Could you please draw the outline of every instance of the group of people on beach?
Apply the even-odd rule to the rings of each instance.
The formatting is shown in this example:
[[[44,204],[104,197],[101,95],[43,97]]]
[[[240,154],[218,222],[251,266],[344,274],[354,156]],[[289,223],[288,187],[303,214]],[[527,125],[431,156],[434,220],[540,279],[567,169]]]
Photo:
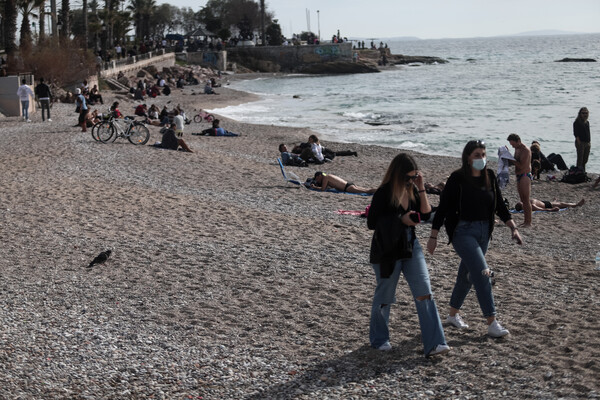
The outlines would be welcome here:
[[[432,256],[437,248],[440,228],[444,225],[449,240],[460,259],[446,322],[457,329],[465,329],[469,326],[461,316],[460,310],[471,288],[475,289],[480,308],[487,324],[487,334],[497,339],[510,333],[497,319],[492,287],[493,274],[485,259],[496,216],[510,229],[511,238],[519,245],[523,243],[520,233],[503,198],[497,177],[488,166],[485,142],[481,140],[471,140],[464,147],[461,159],[461,167],[452,173],[443,187],[439,204],[432,217],[433,209],[429,203],[423,172],[419,170],[413,158],[404,153],[397,155],[389,166],[381,185],[374,194],[367,216],[367,226],[374,231],[371,245],[370,260],[376,277],[376,286],[371,309],[370,342],[373,348],[383,351],[391,350],[389,328],[390,306],[394,303],[397,284],[401,272],[408,283],[416,305],[425,356],[432,356],[447,353],[450,349],[445,338],[441,320],[433,299],[429,276],[422,248],[415,234],[415,227],[422,221],[430,221],[432,225],[426,248]],[[523,227],[532,226],[532,210],[557,211],[562,208],[583,206],[585,199],[576,203],[542,201],[531,198],[532,166],[532,150],[523,144],[518,134],[511,134],[506,138],[514,149],[514,163],[520,201],[515,207],[525,211]],[[584,170],[589,156],[590,138],[587,108],[581,108],[574,124],[574,131],[578,167]],[[553,164],[566,168],[562,159],[554,158]],[[593,187],[600,183],[599,177]]]

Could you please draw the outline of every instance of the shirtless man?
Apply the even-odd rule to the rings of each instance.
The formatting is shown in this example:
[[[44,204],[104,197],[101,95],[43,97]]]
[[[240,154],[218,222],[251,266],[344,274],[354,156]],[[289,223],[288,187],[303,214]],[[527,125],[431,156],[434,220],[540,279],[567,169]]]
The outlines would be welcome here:
[[[377,190],[376,188],[370,189],[359,187],[354,184],[347,181],[337,176],[323,173],[319,171],[315,173],[314,180],[315,184],[311,184],[311,187],[324,191],[329,188],[332,188],[342,192],[355,193],[364,193],[373,194]]]
[[[515,149],[514,157],[515,161],[510,163],[515,164],[515,171],[517,183],[517,188],[521,202],[522,202],[524,211],[524,223],[520,225],[523,227],[530,227],[532,223],[532,207],[530,202],[531,184],[532,179],[531,168],[531,150],[525,145],[521,141],[520,137],[516,134],[510,134],[507,139],[512,147]]]
[[[545,201],[541,201],[537,199],[530,199],[531,206],[533,211],[544,211],[555,212],[561,209],[566,208],[573,208],[581,206],[585,203],[585,199],[581,199],[578,203],[572,203],[553,201],[555,202]],[[523,203],[518,201],[515,205],[515,209],[520,212],[523,208]]]

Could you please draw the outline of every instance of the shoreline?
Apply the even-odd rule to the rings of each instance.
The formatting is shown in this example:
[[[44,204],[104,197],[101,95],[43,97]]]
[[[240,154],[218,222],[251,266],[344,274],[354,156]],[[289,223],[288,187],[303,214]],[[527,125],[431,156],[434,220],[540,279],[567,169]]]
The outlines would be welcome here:
[[[83,398],[137,397],[250,399],[380,398],[559,398],[592,397],[600,392],[598,380],[600,348],[598,312],[600,287],[594,265],[600,222],[600,191],[589,191],[589,184],[572,185],[543,181],[532,184],[536,199],[587,200],[585,206],[556,213],[534,213],[534,229],[523,230],[524,247],[513,245],[507,228],[497,225],[486,258],[497,276],[494,292],[500,320],[512,333],[505,341],[488,339],[475,294],[469,294],[462,311],[471,329],[464,331],[443,327],[452,352],[440,359],[424,359],[413,300],[405,282],[401,280],[391,318],[393,351],[383,354],[368,348],[368,323],[374,279],[368,259],[371,234],[362,218],[336,214],[337,210],[364,210],[371,198],[309,191],[284,182],[276,161],[278,144],[305,141],[310,129],[247,124],[223,118],[223,128],[244,134],[236,138],[192,136],[191,131],[208,127],[207,123],[186,125],[184,137],[195,154],[132,145],[124,140],[102,145],[72,126],[77,119],[73,104],[55,104],[51,122],[41,123],[39,110],[28,125],[17,118],[0,118],[0,162],[6,179],[0,180],[0,230],[4,244],[0,249],[0,323],[4,327],[0,339],[0,397]],[[336,157],[332,163],[307,168],[285,167],[304,179],[320,168],[363,186],[378,186],[397,149],[324,141],[327,148],[357,150],[359,157]],[[440,316],[444,319],[459,262],[443,231],[435,256],[425,255]],[[218,96],[182,94],[178,90],[154,100],[157,104],[182,105],[189,115],[193,107],[212,108],[213,104],[240,101],[245,95],[231,89]],[[428,182],[437,183],[458,167],[458,159],[411,152]],[[104,108],[118,98],[124,115],[138,103],[107,91]],[[109,248],[114,252],[106,264],[86,268],[95,255]],[[517,198],[513,175],[504,195],[513,204]],[[417,227],[418,238],[424,245],[430,226]],[[150,143],[160,139],[159,128],[152,126]]]

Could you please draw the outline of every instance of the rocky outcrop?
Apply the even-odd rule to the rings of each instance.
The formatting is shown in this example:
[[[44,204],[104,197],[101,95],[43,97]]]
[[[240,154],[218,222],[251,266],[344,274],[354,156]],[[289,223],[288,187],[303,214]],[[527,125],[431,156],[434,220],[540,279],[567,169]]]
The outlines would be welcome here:
[[[560,60],[556,60],[555,62],[596,62],[596,60],[595,59],[587,58],[564,58]]]
[[[365,62],[332,61],[316,64],[309,64],[300,66],[297,70],[297,72],[311,74],[344,74],[365,73],[380,72],[378,68],[371,63]]]
[[[398,65],[418,63],[427,64],[444,64],[449,62],[444,59],[436,57],[424,56],[416,56],[396,55],[392,55],[387,57],[390,64]]]

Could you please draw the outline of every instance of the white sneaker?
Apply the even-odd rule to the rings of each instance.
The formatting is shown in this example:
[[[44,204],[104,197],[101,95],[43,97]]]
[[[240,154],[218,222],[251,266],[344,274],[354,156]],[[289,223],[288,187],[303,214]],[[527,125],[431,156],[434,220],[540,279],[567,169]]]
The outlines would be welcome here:
[[[427,356],[428,357],[436,355],[442,355],[448,353],[451,349],[448,345],[444,344],[440,344],[436,346]]]
[[[26,122],[31,123],[29,122],[33,122],[29,119],[27,119]]]
[[[453,316],[448,315],[446,321],[448,323],[460,329],[466,329],[470,326],[464,322],[461,316],[458,313]]]
[[[509,334],[509,331],[503,327],[501,325],[497,320],[494,320],[488,327],[488,335],[492,337],[497,338],[505,336]]]
[[[48,118],[47,120],[48,122],[52,122],[52,119]]]
[[[386,341],[386,342],[377,348],[377,350],[382,351],[390,351],[392,348],[391,343],[390,345],[389,341]]]

